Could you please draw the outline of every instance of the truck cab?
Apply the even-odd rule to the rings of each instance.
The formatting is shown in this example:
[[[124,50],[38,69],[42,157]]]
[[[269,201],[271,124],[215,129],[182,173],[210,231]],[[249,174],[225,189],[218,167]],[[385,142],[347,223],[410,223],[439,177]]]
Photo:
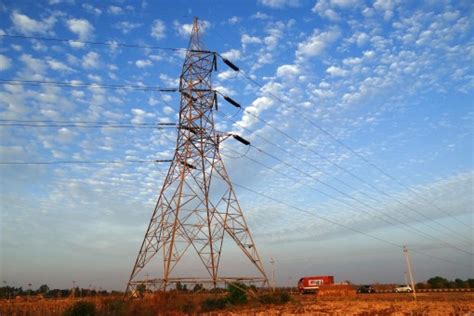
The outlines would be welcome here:
[[[302,277],[298,282],[298,287],[300,294],[313,293],[317,292],[318,291],[320,286],[323,285],[327,285],[334,284],[334,277],[332,276],[305,276],[307,277]]]

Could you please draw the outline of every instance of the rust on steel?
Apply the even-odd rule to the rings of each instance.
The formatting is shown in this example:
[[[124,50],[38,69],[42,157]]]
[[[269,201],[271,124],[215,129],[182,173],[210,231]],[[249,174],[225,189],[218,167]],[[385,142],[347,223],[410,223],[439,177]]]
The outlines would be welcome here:
[[[211,75],[216,66],[216,54],[204,49],[199,37],[199,24],[195,17],[191,36],[180,78],[180,93],[179,126],[175,153],[160,193],[128,282],[126,292],[130,293],[140,285],[165,290],[173,283],[203,283],[214,287],[234,281],[241,281],[263,286],[268,285],[268,279],[259,255],[219,151],[219,143],[224,139],[215,129],[213,113],[217,95],[212,88]],[[227,277],[220,274],[221,256],[225,237],[234,242],[254,270],[253,275],[247,275]],[[190,253],[198,257],[204,268],[205,277],[194,275],[184,275],[176,269],[185,255]],[[143,274],[148,268],[160,271],[157,277],[143,279]]]

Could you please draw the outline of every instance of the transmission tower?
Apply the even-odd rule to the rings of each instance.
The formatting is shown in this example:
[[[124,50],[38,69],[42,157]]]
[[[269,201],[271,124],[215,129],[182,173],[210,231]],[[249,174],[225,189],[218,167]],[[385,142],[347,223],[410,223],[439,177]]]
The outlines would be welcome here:
[[[130,277],[126,292],[130,293],[140,285],[152,288],[165,290],[173,283],[205,283],[213,287],[229,282],[238,281],[264,285],[268,285],[268,279],[220,154],[218,144],[231,135],[216,132],[213,117],[213,109],[217,106],[217,93],[212,89],[211,74],[216,68],[216,54],[204,49],[199,36],[199,25],[196,17],[193,23],[192,32],[180,79],[180,93],[179,126],[175,153],[163,185]],[[254,276],[222,276],[220,272],[221,257],[225,236],[231,237],[226,242],[235,243],[247,259],[245,259],[255,271]],[[191,252],[205,268],[203,278],[176,271],[184,256],[188,257]],[[144,268],[154,264],[162,260],[161,277],[141,279]],[[243,140],[235,135],[236,140]]]

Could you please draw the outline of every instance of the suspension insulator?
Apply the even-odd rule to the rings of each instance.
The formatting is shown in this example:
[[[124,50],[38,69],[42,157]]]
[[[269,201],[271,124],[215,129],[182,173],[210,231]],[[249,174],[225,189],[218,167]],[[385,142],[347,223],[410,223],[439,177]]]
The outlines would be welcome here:
[[[247,146],[250,145],[250,142],[247,140],[238,135],[234,134],[231,136],[235,137],[233,138]]]
[[[228,66],[235,71],[239,72],[241,70],[238,67],[227,59],[226,58],[222,58],[223,62]]]
[[[212,62],[214,71],[217,71],[217,60],[216,55],[214,52],[213,60]]]
[[[186,98],[191,99],[195,102],[196,100],[197,102],[197,99],[186,92],[185,91],[181,91],[181,94],[185,96]]]
[[[180,129],[188,130],[189,131],[196,135],[198,133],[196,132],[198,129],[197,127],[181,126],[180,125]]]
[[[227,96],[223,96],[224,99],[231,104],[238,108],[241,108],[241,105],[229,97]]]
[[[184,161],[181,161],[181,165],[182,164],[187,167],[191,169],[196,169],[196,168],[195,166],[188,163]]]

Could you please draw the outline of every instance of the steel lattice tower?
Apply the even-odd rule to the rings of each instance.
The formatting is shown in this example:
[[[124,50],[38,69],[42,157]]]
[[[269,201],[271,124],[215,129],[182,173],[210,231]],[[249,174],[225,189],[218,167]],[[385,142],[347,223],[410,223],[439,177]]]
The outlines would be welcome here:
[[[195,17],[191,36],[180,79],[180,91],[181,95],[179,115],[179,123],[176,150],[131,274],[126,291],[131,291],[141,284],[165,290],[169,284],[177,282],[188,283],[207,283],[214,287],[223,283],[238,280],[252,282],[267,286],[268,280],[260,258],[228,175],[219,152],[219,143],[225,138],[214,129],[213,109],[217,104],[217,95],[212,88],[211,75],[216,66],[216,53],[204,50],[200,40],[198,21]],[[257,276],[246,277],[242,276],[224,277],[219,272],[221,255],[225,236],[229,236],[233,240],[255,268]],[[174,276],[173,271],[184,255],[192,251],[197,255],[207,271],[208,276],[201,278],[186,275]],[[152,258],[162,256],[162,278],[140,279],[140,274],[147,265],[152,264]]]

